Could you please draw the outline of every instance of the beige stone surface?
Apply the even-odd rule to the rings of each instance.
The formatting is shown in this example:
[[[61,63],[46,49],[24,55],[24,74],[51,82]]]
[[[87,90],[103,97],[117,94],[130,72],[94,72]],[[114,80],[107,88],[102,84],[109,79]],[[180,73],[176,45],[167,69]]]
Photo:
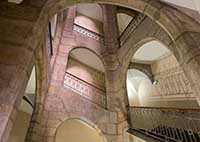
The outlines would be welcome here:
[[[100,0],[94,2],[103,2],[126,6],[146,14],[148,16],[132,34],[123,47],[118,48],[118,33],[116,23],[116,19],[114,18],[115,10],[114,6],[104,7],[105,12],[109,19],[104,18],[105,22],[104,31],[106,40],[104,45],[99,42],[79,33],[73,34],[72,24],[75,16],[74,7],[66,20],[65,27],[66,31],[62,33],[61,41],[57,50],[54,65],[50,71],[50,58],[48,48],[46,48],[46,31],[48,22],[54,14],[65,8],[81,2],[93,2],[93,0],[68,1],[64,0],[50,1],[52,0],[28,0],[19,5],[14,5],[1,0],[0,7],[1,11],[0,16],[0,73],[0,101],[0,138],[1,142],[6,142],[12,127],[12,120],[9,119],[14,117],[12,111],[19,103],[28,81],[33,64],[36,62],[37,78],[37,96],[36,105],[26,142],[52,142],[56,126],[52,128],[46,123],[52,119],[56,123],[70,117],[80,117],[87,118],[103,128],[110,124],[111,130],[104,129],[106,137],[109,142],[123,142],[122,134],[117,136],[114,124],[110,123],[109,112],[110,111],[124,114],[118,120],[126,120],[126,107],[127,103],[125,100],[126,91],[124,87],[126,73],[130,60],[137,49],[143,44],[153,39],[159,40],[168,46],[175,56],[177,60],[182,66],[184,72],[190,83],[195,94],[199,94],[200,90],[199,49],[199,37],[200,27],[198,23],[178,10],[154,0]],[[63,81],[68,54],[70,50],[77,46],[83,46],[92,50],[100,56],[105,64],[106,73],[107,109],[102,108],[79,96],[75,93],[69,90],[63,88]],[[56,91],[51,92],[54,85]],[[109,135],[114,133],[115,135]]]

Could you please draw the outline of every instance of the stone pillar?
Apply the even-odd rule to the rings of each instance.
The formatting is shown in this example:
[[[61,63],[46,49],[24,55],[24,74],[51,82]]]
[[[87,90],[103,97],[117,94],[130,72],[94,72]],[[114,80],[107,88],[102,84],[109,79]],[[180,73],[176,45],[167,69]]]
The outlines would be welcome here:
[[[107,125],[106,134],[105,134],[108,140],[108,142],[122,142],[123,140],[123,131],[124,127],[127,127],[125,106],[124,95],[125,88],[123,88],[122,77],[122,68],[121,64],[118,59],[118,54],[119,44],[118,40],[119,34],[117,21],[116,10],[116,6],[110,5],[102,5],[103,13],[104,30],[105,46],[105,50],[103,54],[104,55],[105,63],[105,67],[106,73],[105,71],[106,86],[107,102],[107,106],[110,116],[109,115],[110,120],[108,124]]]
[[[46,47],[44,43],[43,47],[39,50],[41,51],[37,51],[38,55],[37,60],[38,68],[40,73],[39,77],[37,81],[39,87],[40,87],[37,91],[37,100],[34,113],[33,113],[28,133],[26,137],[26,142],[32,142],[41,141],[41,142],[45,141],[49,142],[53,141],[53,136],[55,135],[56,127],[48,128],[57,124],[53,121],[53,124],[48,124],[52,121],[48,120],[54,115],[50,110],[55,108],[52,108],[60,103],[56,104],[54,103],[58,102],[56,98],[59,98],[55,95],[59,95],[59,91],[62,87],[64,77],[66,68],[68,52],[70,51],[71,46],[71,42],[74,38],[72,34],[73,30],[73,25],[76,14],[76,7],[71,7],[68,9],[67,16],[65,20],[66,21],[60,21],[66,24],[59,24],[59,25],[64,27],[57,27],[62,29],[62,31],[61,35],[58,35],[60,39],[60,40],[57,45],[58,49],[54,56],[55,56],[54,63],[52,67],[52,71],[50,72],[49,73],[50,67],[49,65],[50,61],[46,61],[46,56],[47,52],[45,52]],[[60,113],[58,109],[54,113]],[[42,54],[42,58],[38,56]],[[43,97],[45,98],[43,101]],[[57,116],[55,115],[55,117],[59,117]]]
[[[71,34],[73,31],[73,26],[76,15],[76,6],[71,6],[73,7],[68,8],[67,15],[65,23],[66,27],[65,25],[65,30],[67,33],[65,34]]]
[[[12,45],[4,41],[4,43],[0,42],[0,142],[6,142],[9,136],[10,131],[12,128],[15,119],[16,113],[18,111],[16,111],[22,99],[28,80],[30,73],[31,75],[31,70],[33,66],[34,57],[33,52],[32,50],[25,48],[27,47],[22,47],[18,45],[13,41]]]
[[[106,52],[105,50],[104,56],[106,64],[106,78],[107,98],[107,105],[108,109],[117,111],[121,110],[119,109],[124,106],[123,103],[123,98],[121,93],[122,87],[120,81],[121,66],[119,61],[118,58],[117,52],[119,47],[119,43],[118,40],[119,34],[117,22],[116,11],[116,6],[110,5],[102,5],[103,10],[104,28],[105,48]]]
[[[119,38],[119,30],[117,20],[117,16],[116,14],[117,10],[116,6],[112,5],[102,5],[103,16],[103,20],[104,24],[103,27],[105,42],[105,46],[110,50],[107,51],[112,52],[117,52],[117,50],[119,47],[118,36]]]

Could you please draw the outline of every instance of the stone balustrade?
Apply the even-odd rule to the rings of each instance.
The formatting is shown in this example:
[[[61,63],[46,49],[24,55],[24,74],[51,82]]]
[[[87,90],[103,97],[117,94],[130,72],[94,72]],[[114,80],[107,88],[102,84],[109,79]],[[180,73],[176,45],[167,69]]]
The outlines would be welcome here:
[[[98,105],[99,105],[104,108],[106,107],[106,94],[105,90],[96,87],[77,77],[67,72],[66,71],[64,82],[64,87],[72,90],[81,96],[85,98]]]

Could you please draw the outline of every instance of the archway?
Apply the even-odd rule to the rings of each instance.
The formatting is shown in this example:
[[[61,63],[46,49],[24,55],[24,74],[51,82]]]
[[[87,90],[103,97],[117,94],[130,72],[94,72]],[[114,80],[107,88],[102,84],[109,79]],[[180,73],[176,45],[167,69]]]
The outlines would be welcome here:
[[[57,129],[57,130],[54,142],[107,142],[105,137],[101,134],[101,132],[96,126],[92,126],[85,122],[79,119],[68,119],[70,120],[65,120]]]
[[[145,98],[146,98],[152,94],[154,94],[154,89],[150,79],[149,79],[147,75],[140,71],[135,69],[129,69],[127,73],[127,90],[129,102],[129,106],[145,106]]]
[[[172,40],[171,46],[175,47],[173,48],[178,48],[179,54],[175,56],[180,56],[180,58],[178,59],[181,64],[184,64],[184,70],[186,73],[192,84],[195,84],[195,89],[198,93],[199,87],[199,81],[196,80],[194,76],[199,76],[199,70],[198,70],[192,65],[197,65],[199,64],[198,57],[193,54],[192,51],[188,50],[188,46],[189,48],[191,43],[187,42],[190,41],[194,40],[193,45],[192,44],[194,50],[198,50],[198,42],[195,38],[190,39],[195,36],[194,33],[190,33],[191,31],[200,31],[199,27],[197,28],[199,24],[193,21],[189,17],[182,13],[158,1],[152,1],[154,0],[148,1],[139,0],[137,1],[131,1],[127,3],[127,1],[108,1],[110,2],[105,1],[101,1],[99,2],[104,3],[118,5],[130,8],[145,14],[155,21],[158,24],[166,31]],[[56,3],[49,3],[44,7],[43,11],[50,11],[50,15],[52,15],[61,9],[68,7],[68,6],[76,4],[75,2],[68,3],[68,2],[60,0]],[[179,17],[183,17],[181,19],[182,19],[187,20],[187,24],[183,26],[182,22]],[[189,53],[186,53],[182,51],[189,51]],[[40,15],[45,16],[43,12]],[[93,2],[94,1],[87,1],[89,2]],[[83,1],[78,1],[81,3]],[[51,10],[49,9],[51,6]],[[167,21],[169,22],[164,22]],[[192,72],[191,70],[192,67]]]
[[[83,48],[74,48],[69,54],[68,59],[64,84],[66,88],[73,90],[82,96],[99,105],[105,108],[106,106],[106,90],[105,73],[105,69],[103,64],[100,58],[92,51],[86,48],[81,47]],[[75,83],[77,85],[75,85],[71,83]],[[81,89],[84,88],[86,89]]]
[[[141,106],[156,107],[162,107],[195,108],[199,108],[198,102],[196,96],[195,91],[190,88],[192,88],[190,83],[187,79],[183,70],[173,54],[169,51],[165,45],[158,41],[154,40],[146,43],[141,46],[135,53],[130,63],[133,64],[132,68],[128,70],[127,77],[127,83],[128,95],[132,94],[132,99],[135,98],[135,105]],[[145,70],[151,70],[148,72],[152,72],[153,82],[151,83],[147,81],[144,81],[147,76],[142,75],[135,71],[133,71],[134,67],[134,64],[137,64],[136,69],[138,65]],[[138,87],[140,82],[142,82],[140,87]],[[133,106],[133,103],[128,104]],[[141,75],[143,77],[141,80]],[[140,79],[137,78],[140,76]],[[130,96],[129,101],[130,103]],[[132,86],[132,91],[131,89]]]

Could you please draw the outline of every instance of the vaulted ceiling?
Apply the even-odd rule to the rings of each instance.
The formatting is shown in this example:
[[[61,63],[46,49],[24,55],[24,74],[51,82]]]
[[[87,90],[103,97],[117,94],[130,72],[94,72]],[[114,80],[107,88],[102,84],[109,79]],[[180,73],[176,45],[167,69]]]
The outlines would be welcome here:
[[[168,55],[172,53],[171,52],[165,45],[160,42],[155,40],[156,41],[152,41],[145,44],[139,48],[133,57],[132,60],[134,62],[146,63],[149,64],[154,62],[162,58],[163,57]]]

